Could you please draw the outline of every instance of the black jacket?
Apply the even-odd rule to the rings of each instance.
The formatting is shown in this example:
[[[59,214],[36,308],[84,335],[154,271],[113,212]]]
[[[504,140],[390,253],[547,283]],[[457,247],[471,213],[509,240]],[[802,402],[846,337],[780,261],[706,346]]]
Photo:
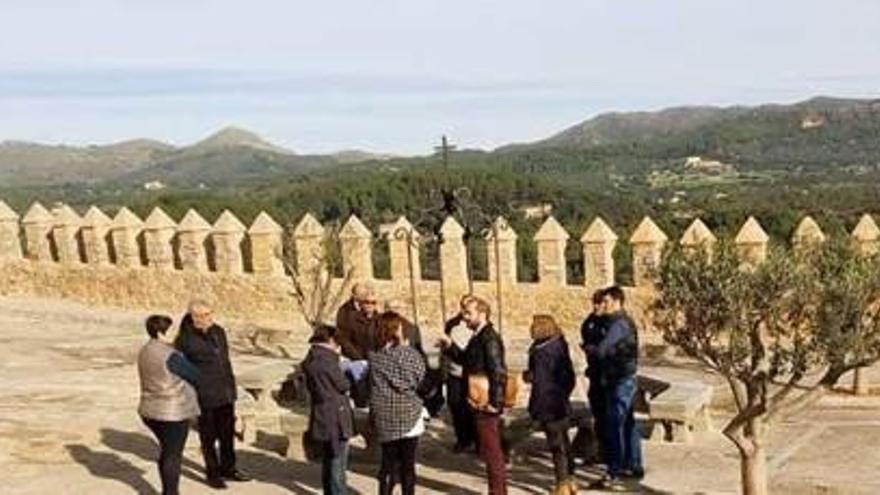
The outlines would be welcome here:
[[[191,315],[185,315],[181,323],[179,332],[174,345],[185,355],[188,360],[198,368],[200,376],[200,383],[197,390],[199,403],[202,409],[210,409],[235,403],[237,392],[233,369],[229,356],[229,351],[226,333],[224,329],[218,325],[214,324],[204,333],[194,328]]]
[[[423,347],[420,328],[416,325],[408,320],[406,322],[404,329],[404,335],[408,341],[410,346],[417,351],[425,358],[426,354]]]
[[[604,338],[607,332],[608,323],[608,318],[592,312],[583,322],[580,330],[581,336],[581,347],[585,350],[586,354],[587,368],[584,375],[593,380],[600,380],[602,365],[599,357],[595,350]],[[586,346],[592,347],[592,352],[586,352]]]
[[[529,349],[528,372],[531,389],[528,409],[531,417],[537,421],[544,422],[556,421],[571,415],[570,397],[575,385],[575,377],[572,361],[570,357],[568,345],[563,336],[556,336],[534,342]]]
[[[490,322],[488,323],[471,338],[465,350],[461,350],[453,344],[446,349],[445,353],[454,361],[463,367],[465,377],[475,374],[485,374],[489,380],[489,401],[491,406],[500,412],[503,408],[506,377],[505,354],[503,341]]]
[[[313,439],[322,442],[328,442],[335,453],[342,440],[353,437],[352,409],[347,395],[350,385],[340,366],[340,357],[336,352],[321,345],[313,345],[302,364],[311,400],[311,406],[309,428]]]

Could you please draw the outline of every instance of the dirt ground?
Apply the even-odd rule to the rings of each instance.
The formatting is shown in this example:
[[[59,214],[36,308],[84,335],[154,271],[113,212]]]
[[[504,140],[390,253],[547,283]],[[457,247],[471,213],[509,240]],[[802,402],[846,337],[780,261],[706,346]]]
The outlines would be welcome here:
[[[142,328],[143,314],[85,306],[68,302],[0,297],[0,494],[159,494],[158,475],[153,462],[158,452],[154,441],[136,414],[138,391],[134,358],[144,339]],[[857,398],[841,394],[825,398],[819,407],[802,417],[779,426],[774,433],[770,461],[773,493],[880,493],[880,401],[877,397]],[[645,443],[647,477],[632,489],[637,493],[738,493],[738,463],[735,450],[719,432],[699,435],[692,445],[652,442]],[[254,444],[239,446],[239,464],[256,478],[253,482],[233,485],[224,493],[253,494],[320,493],[320,470],[318,465],[286,460],[281,454],[285,439],[272,431],[262,431]],[[451,455],[449,431],[435,420],[419,446],[419,493],[485,493],[482,466],[472,455]],[[511,472],[511,494],[539,494],[548,492],[553,474],[540,437],[533,437],[526,450],[533,455],[516,462]],[[203,484],[197,436],[191,433],[186,447],[182,494],[213,493]],[[378,466],[362,450],[355,450],[350,481],[354,493],[376,493],[374,475]],[[234,359],[237,373],[262,364],[257,357],[235,354]],[[595,474],[583,469],[578,472],[585,485]],[[880,373],[871,369],[872,382],[880,384]],[[244,324],[227,322],[232,331]]]

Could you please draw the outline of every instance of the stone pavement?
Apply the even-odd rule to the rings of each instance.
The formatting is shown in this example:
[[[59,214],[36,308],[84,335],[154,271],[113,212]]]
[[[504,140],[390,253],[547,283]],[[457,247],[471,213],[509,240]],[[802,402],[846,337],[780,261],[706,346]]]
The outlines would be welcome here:
[[[142,325],[145,314],[93,308],[66,302],[31,299],[0,298],[0,481],[0,494],[157,494],[158,478],[153,462],[156,444],[136,415],[138,392],[134,357],[144,339]],[[820,408],[775,430],[771,452],[773,493],[880,493],[880,448],[880,399],[835,395],[824,400]],[[642,485],[633,487],[635,493],[738,493],[738,460],[732,445],[717,432],[699,436],[693,445],[646,442],[645,451],[648,474]],[[320,476],[318,465],[289,461],[277,453],[284,450],[285,439],[272,431],[261,432],[254,444],[239,448],[240,465],[255,476],[256,482],[233,485],[225,494],[319,494]],[[449,436],[444,426],[434,423],[420,445],[419,493],[484,494],[481,464],[471,456],[452,456],[448,450]],[[511,494],[546,494],[553,476],[539,435],[529,440],[529,449],[534,455],[516,464],[511,474]],[[182,494],[212,494],[201,482],[197,435],[192,434],[187,445]],[[355,454],[350,481],[356,493],[374,493],[378,487],[372,478],[377,466],[361,453]],[[235,364],[240,373],[266,359],[236,354]],[[874,383],[880,383],[877,370],[870,370]],[[220,320],[234,330],[239,324]],[[583,480],[594,474],[581,472]]]

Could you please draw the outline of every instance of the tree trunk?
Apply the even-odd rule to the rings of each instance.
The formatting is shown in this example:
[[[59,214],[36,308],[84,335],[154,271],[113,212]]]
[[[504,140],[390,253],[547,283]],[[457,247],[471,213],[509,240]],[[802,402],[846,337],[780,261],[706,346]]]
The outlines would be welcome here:
[[[766,450],[762,447],[756,449],[751,455],[741,455],[741,482],[744,495],[768,495],[767,478]]]
[[[741,482],[744,495],[768,495],[768,478],[766,453],[764,441],[764,426],[758,419],[751,419],[746,429],[747,435],[751,440],[753,447],[746,452],[741,451]]]

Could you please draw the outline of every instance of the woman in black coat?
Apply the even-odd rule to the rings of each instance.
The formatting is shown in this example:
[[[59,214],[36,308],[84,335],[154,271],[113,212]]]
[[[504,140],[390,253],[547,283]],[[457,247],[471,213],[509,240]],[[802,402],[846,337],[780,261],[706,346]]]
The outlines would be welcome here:
[[[571,413],[570,396],[575,384],[575,375],[566,340],[554,319],[548,315],[534,315],[531,329],[532,343],[530,347],[526,380],[532,384],[528,409],[533,420],[540,422],[553,457],[556,481],[556,487],[553,493],[570,493],[576,490],[573,474],[574,466],[570,440],[568,434]]]
[[[340,365],[340,350],[335,341],[335,328],[328,326],[319,326],[309,341],[312,345],[302,365],[311,400],[311,405],[309,429],[314,440],[322,443],[322,481],[324,493],[333,495],[346,494],[346,473],[348,466],[349,448],[348,441],[353,435],[353,427],[352,412],[348,395],[350,384]]]

